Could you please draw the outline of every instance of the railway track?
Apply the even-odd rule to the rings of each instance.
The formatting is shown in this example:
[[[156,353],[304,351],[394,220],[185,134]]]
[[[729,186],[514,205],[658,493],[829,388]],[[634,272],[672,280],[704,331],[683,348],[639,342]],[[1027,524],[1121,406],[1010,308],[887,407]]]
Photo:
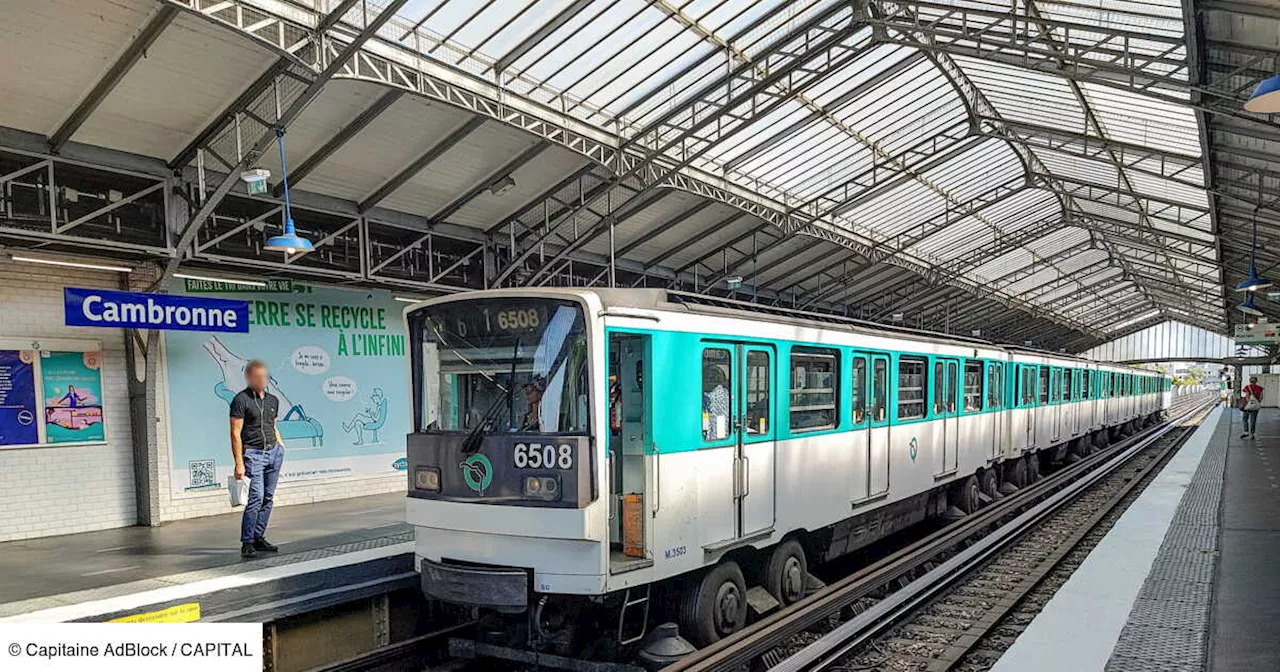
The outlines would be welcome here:
[[[1174,449],[1189,435],[1213,401],[1204,396],[1183,400],[1169,412],[1172,420],[1142,431],[995,502],[978,512],[890,555],[819,591],[815,595],[667,668],[676,672],[756,669],[797,672],[821,670],[911,672],[972,671],[988,669],[1047,598],[1028,599],[1038,587],[1063,581],[1072,569],[1063,565],[1079,563],[1103,533],[1099,525],[1117,516]]]

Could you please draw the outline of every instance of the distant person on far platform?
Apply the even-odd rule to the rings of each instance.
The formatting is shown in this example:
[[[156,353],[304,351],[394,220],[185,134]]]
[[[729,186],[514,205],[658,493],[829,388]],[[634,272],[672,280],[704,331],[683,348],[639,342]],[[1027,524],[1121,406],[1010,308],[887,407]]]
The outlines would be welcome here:
[[[1262,400],[1264,389],[1257,384],[1257,377],[1250,377],[1248,385],[1244,386],[1241,392],[1242,397],[1241,406],[1243,416],[1244,432],[1240,438],[1256,438],[1256,429],[1258,413],[1262,405]]]
[[[246,364],[244,372],[247,387],[234,397],[230,405],[230,437],[236,479],[249,478],[249,493],[241,524],[241,557],[252,558],[259,552],[274,552],[279,549],[264,537],[273,505],[274,494],[283,461],[284,443],[276,423],[279,407],[279,399],[267,391],[270,378],[266,365],[257,359]]]

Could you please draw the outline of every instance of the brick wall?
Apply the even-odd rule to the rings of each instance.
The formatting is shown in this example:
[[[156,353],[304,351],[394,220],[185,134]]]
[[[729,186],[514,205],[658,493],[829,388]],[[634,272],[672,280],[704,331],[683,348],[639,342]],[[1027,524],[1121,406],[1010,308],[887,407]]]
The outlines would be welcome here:
[[[133,525],[137,521],[123,330],[64,326],[62,289],[66,285],[119,289],[118,274],[75,269],[73,273],[60,269],[10,261],[0,258],[0,337],[93,339],[102,342],[106,445],[0,450],[0,541],[55,535]]]

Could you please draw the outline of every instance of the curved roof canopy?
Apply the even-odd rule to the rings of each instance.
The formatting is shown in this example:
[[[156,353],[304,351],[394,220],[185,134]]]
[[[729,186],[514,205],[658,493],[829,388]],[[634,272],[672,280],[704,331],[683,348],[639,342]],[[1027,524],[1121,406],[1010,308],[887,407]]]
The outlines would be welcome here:
[[[1258,219],[1265,248],[1280,235],[1274,190],[1280,189],[1280,126],[1240,108],[1254,82],[1280,69],[1280,14],[1258,3],[1187,0],[366,0],[118,0],[88,14],[76,0],[49,0],[13,16],[0,49],[17,67],[0,74],[0,126],[40,137],[44,156],[95,160],[83,145],[159,161],[166,173],[206,188],[183,226],[142,242],[178,263],[266,265],[252,232],[279,217],[278,198],[245,195],[234,176],[250,165],[275,170],[273,126],[286,126],[298,228],[318,242],[318,252],[284,264],[293,272],[423,288],[565,284],[658,286],[720,294],[731,292],[774,304],[1075,350],[1170,319],[1222,333],[1237,316],[1223,287],[1247,270],[1247,226]],[[51,238],[97,242],[115,231],[98,211],[81,216],[53,214]],[[37,171],[34,160],[0,151],[0,180]],[[1260,270],[1280,259],[1264,249]],[[155,174],[128,157],[128,170]]]

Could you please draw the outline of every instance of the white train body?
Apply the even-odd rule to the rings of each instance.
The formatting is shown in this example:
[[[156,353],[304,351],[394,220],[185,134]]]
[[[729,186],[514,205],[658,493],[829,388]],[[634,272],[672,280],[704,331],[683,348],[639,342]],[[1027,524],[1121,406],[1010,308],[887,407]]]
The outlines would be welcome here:
[[[808,535],[810,551],[836,557],[945,508],[958,482],[990,474],[1006,482],[1012,466],[1031,465],[1027,457],[1094,441],[1107,430],[1152,417],[1170,405],[1169,383],[1151,372],[973,341],[786,314],[760,314],[655,290],[565,290],[478,291],[415,305],[406,310],[414,340],[416,431],[409,438],[410,495],[406,503],[426,592],[434,597],[515,611],[538,594],[598,595],[658,582],[707,567],[732,554],[749,554],[795,535]],[[637,506],[642,513],[642,548],[624,548],[628,531],[634,543]],[[582,307],[571,330],[568,305]],[[483,415],[498,418],[477,433]]]

